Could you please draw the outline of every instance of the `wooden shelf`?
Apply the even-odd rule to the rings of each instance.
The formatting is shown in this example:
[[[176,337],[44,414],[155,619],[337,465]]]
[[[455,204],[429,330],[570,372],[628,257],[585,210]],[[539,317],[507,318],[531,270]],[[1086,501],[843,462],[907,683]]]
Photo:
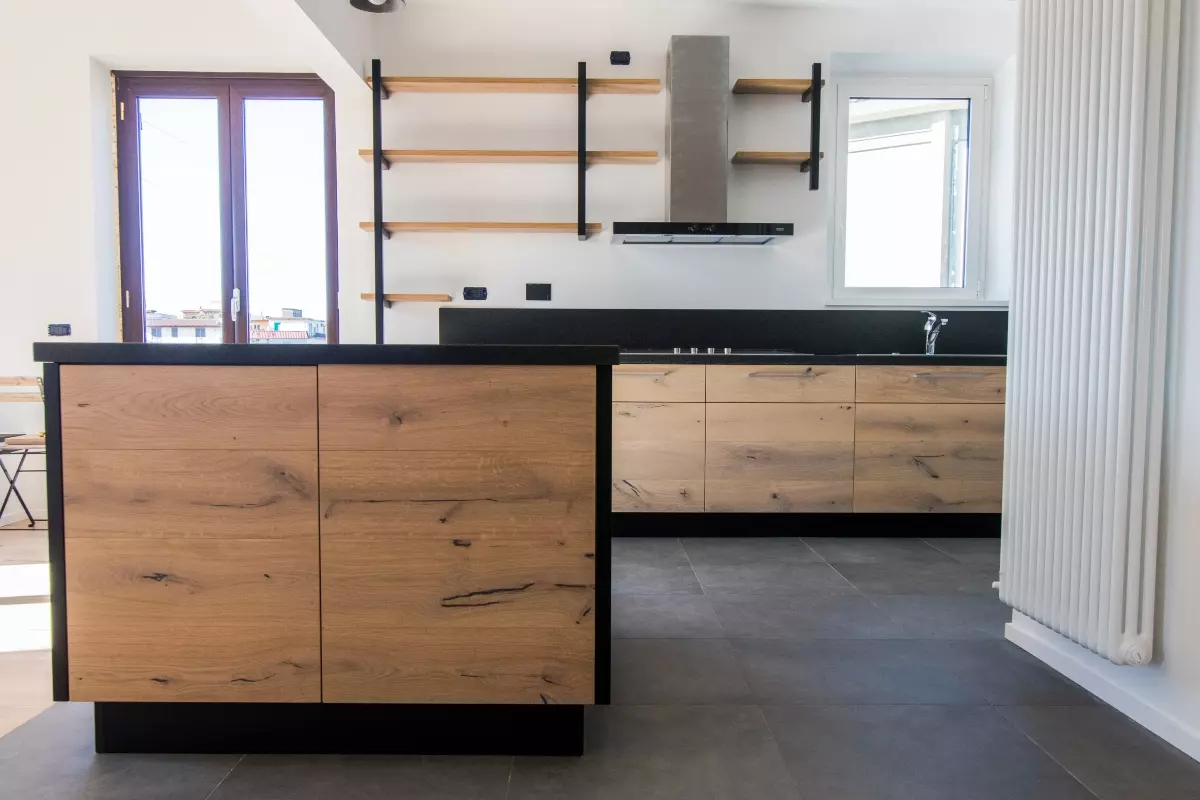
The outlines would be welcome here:
[[[785,151],[739,151],[732,157],[732,163],[738,165],[798,166],[803,171],[807,171],[811,160],[811,153],[807,152]],[[821,159],[825,156],[822,152]]]
[[[384,222],[384,234],[424,232],[502,232],[525,233],[577,233],[577,223],[568,222]],[[602,229],[601,223],[586,223],[587,234],[599,233]],[[360,222],[360,228],[365,231],[374,231],[374,224],[370,222]]]
[[[736,80],[732,92],[738,94],[804,95],[812,89],[812,81],[808,79],[800,79],[744,78]],[[826,85],[823,80],[822,86]]]
[[[393,163],[577,163],[577,150],[416,150],[384,149],[383,153],[384,169],[388,168]],[[588,150],[587,155],[588,164],[657,164],[659,155],[657,150]],[[369,163],[373,157],[373,150],[360,148],[359,155]]]
[[[403,293],[385,293],[384,298],[386,303],[399,302],[452,302],[452,296],[447,294]],[[375,297],[375,293],[362,293],[359,297],[363,300],[374,301]]]
[[[398,92],[442,93],[543,93],[572,94],[577,92],[578,78],[542,78],[383,76],[382,81],[384,90],[389,93]],[[652,78],[589,78],[587,82],[589,94],[658,94],[661,90],[661,80]]]

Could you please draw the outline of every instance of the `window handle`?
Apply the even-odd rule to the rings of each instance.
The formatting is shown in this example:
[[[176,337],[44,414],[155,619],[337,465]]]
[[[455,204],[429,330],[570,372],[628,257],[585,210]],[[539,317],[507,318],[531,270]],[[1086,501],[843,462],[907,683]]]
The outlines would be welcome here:
[[[233,321],[237,321],[241,303],[241,294],[239,288],[235,288],[232,294],[230,303],[231,319]]]

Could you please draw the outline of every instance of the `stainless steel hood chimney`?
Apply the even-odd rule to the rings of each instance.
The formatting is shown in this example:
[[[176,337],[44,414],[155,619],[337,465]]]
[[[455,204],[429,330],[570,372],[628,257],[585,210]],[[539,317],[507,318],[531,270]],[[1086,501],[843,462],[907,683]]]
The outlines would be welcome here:
[[[667,71],[668,107],[666,154],[666,222],[614,222],[612,242],[626,244],[770,244],[778,237],[793,235],[792,223],[729,223],[727,199],[729,160],[728,148],[729,58],[729,36],[672,36],[669,44]]]

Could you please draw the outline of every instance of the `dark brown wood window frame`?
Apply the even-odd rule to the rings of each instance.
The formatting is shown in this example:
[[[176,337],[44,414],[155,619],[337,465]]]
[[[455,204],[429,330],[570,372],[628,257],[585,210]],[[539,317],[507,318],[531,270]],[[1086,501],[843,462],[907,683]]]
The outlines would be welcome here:
[[[207,97],[218,100],[218,155],[223,167],[220,178],[221,258],[223,342],[249,343],[249,296],[244,111],[244,99],[320,99],[324,101],[325,153],[326,342],[339,342],[338,283],[338,247],[336,185],[336,147],[333,91],[316,75],[231,74],[166,72],[113,72],[116,80],[117,161],[120,267],[122,290],[122,337],[125,342],[145,342],[144,268],[142,250],[141,190],[137,104],[139,98]],[[230,307],[234,289],[240,290],[242,312],[234,322]]]

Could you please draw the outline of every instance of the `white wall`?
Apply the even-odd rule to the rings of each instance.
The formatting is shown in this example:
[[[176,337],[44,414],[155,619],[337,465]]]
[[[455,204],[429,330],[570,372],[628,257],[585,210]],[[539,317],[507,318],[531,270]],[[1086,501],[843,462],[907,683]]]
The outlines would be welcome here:
[[[155,0],[76,0],[63,4],[0,2],[0,68],[9,112],[0,130],[0,289],[5,311],[0,316],[0,375],[37,375],[41,369],[31,361],[31,342],[45,340],[47,323],[70,322],[77,341],[109,341],[117,339],[119,313],[110,71],[120,69],[295,72],[316,72],[336,90],[339,142],[348,142],[339,163],[339,205],[346,213],[340,236],[341,261],[349,264],[369,257],[369,246],[354,223],[370,206],[370,176],[361,173],[351,150],[370,128],[370,94],[359,75],[292,0],[207,0],[203,3],[178,3]],[[0,403],[0,430],[40,430],[43,426],[41,405]],[[30,503],[44,510],[44,498],[33,478],[25,485]]]
[[[671,34],[723,34],[731,36],[731,77],[805,76],[814,60],[830,64],[835,53],[923,56],[928,64],[990,63],[1002,84],[1012,78],[1016,15],[1014,2],[931,9],[907,7],[786,8],[723,3],[453,2],[410,0],[407,10],[381,17],[375,38],[385,74],[571,76],[582,59],[593,76],[665,77],[665,50]],[[595,166],[588,172],[588,217],[607,229],[583,244],[572,235],[408,234],[385,244],[388,291],[459,293],[467,285],[487,285],[490,305],[518,307],[704,307],[794,309],[822,307],[828,298],[826,235],[831,163],[826,156],[823,189],[813,194],[799,171],[769,167],[730,168],[730,220],[796,222],[796,237],[779,247],[732,249],[614,247],[609,243],[611,222],[663,219],[664,166]],[[400,165],[385,174],[385,215],[388,219],[575,221],[575,177],[572,165],[423,165]],[[568,95],[400,95],[384,103],[384,146],[410,148],[575,148],[575,99]],[[590,149],[664,148],[665,92],[656,96],[595,96],[588,104],[588,144]],[[807,150],[809,108],[792,97],[733,97],[730,109],[730,146],[736,149]],[[388,341],[434,342],[437,334],[435,304],[407,304],[386,311]],[[1002,248],[1010,232],[995,224],[991,235],[1001,254],[987,289],[989,298],[1007,300],[1009,276]],[[370,260],[343,267],[343,289],[371,291]],[[552,282],[553,303],[525,303],[524,283]],[[361,318],[343,311],[344,330],[371,337],[370,307]],[[998,94],[995,110],[998,130],[1011,130],[1011,95]],[[631,50],[633,62],[628,68],[608,65],[611,49]],[[1010,198],[994,203],[1004,220]],[[828,113],[825,136],[831,140],[833,115]],[[1001,174],[993,183],[1011,187]]]
[[[1200,320],[1193,309],[1200,307],[1200,8],[1185,2],[1177,144],[1172,254],[1172,297],[1160,528],[1160,607],[1156,638],[1162,649],[1151,667],[1118,667],[1018,614],[1010,628],[1010,637],[1067,675],[1194,757],[1200,760],[1200,631],[1195,616],[1200,603],[1200,424]]]

